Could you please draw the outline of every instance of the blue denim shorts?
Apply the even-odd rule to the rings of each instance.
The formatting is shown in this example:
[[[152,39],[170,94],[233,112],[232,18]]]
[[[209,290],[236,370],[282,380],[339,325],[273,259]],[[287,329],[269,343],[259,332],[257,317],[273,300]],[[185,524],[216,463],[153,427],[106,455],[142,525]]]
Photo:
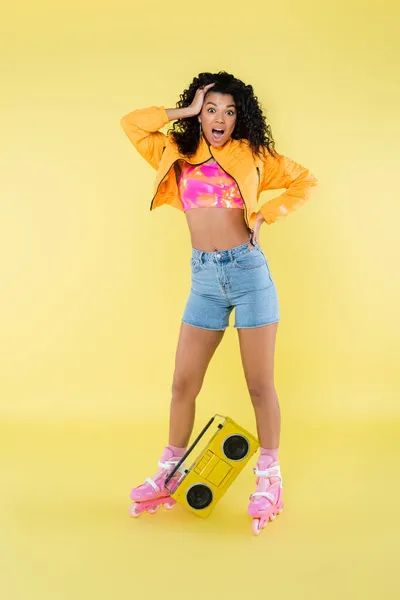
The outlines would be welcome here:
[[[204,252],[192,248],[191,267],[192,277],[190,294],[184,311],[182,322],[193,326],[211,330],[223,330],[228,327],[230,314],[235,307],[235,328],[253,328],[276,322],[280,320],[278,298],[276,288],[270,272],[268,262],[260,246],[255,242],[254,247],[248,248],[249,242],[228,250],[213,252]]]

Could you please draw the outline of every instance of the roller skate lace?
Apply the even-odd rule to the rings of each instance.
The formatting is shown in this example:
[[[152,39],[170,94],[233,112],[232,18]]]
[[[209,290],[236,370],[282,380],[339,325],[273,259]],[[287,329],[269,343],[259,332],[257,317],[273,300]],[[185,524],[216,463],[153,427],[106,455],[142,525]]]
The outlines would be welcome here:
[[[129,512],[130,516],[135,517],[139,517],[144,511],[154,515],[162,505],[167,510],[172,509],[177,502],[170,496],[176,489],[185,473],[184,462],[180,465],[169,481],[166,488],[165,484],[168,477],[181,460],[179,456],[174,456],[171,449],[165,448],[158,464],[159,469],[153,477],[147,477],[143,484],[131,490],[130,497],[133,503],[130,507]]]
[[[144,480],[154,489],[155,492],[161,492],[163,491],[160,487],[155,480],[162,480],[164,484],[166,478],[168,475],[178,463],[181,459],[176,459],[174,460],[168,460],[164,461],[162,460],[158,461],[159,470],[152,478],[148,477]],[[178,468],[177,473],[184,474],[184,469],[183,464]],[[176,474],[174,474],[173,479],[176,480]]]
[[[250,500],[266,498],[273,506],[276,503],[279,489],[283,487],[283,483],[281,475],[279,463],[275,463],[266,468],[261,469],[257,466],[253,469],[257,477],[257,490],[250,496]]]
[[[152,477],[147,477],[143,483],[132,490],[130,495],[132,500],[136,502],[140,502],[167,496],[174,491],[185,472],[184,463],[179,467],[167,485],[168,489],[165,489],[165,482],[168,476],[180,461],[180,457],[174,456],[170,449],[166,448],[158,462],[159,471]]]

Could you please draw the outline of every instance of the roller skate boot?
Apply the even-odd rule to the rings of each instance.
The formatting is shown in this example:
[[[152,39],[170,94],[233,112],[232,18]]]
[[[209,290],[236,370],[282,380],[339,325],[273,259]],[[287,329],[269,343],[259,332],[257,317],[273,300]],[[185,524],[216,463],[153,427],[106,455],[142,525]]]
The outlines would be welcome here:
[[[182,458],[174,456],[170,448],[166,447],[163,452],[158,464],[159,468],[158,472],[151,478],[146,478],[143,484],[131,490],[130,497],[134,501],[129,510],[130,517],[139,517],[141,513],[146,512],[150,514],[155,514],[162,504],[167,511],[175,507],[176,501],[170,497],[170,493],[164,489],[165,481],[168,476]],[[180,480],[184,473],[184,462],[168,482],[168,489],[172,492],[174,492]]]
[[[261,455],[253,472],[257,475],[256,485],[257,485],[256,491],[250,496],[250,503],[248,507],[248,514],[253,518],[252,527],[252,531],[254,535],[258,535],[267,525],[269,521],[273,521],[283,510],[282,493],[282,479],[280,471],[279,461],[273,461],[272,457],[267,455]]]

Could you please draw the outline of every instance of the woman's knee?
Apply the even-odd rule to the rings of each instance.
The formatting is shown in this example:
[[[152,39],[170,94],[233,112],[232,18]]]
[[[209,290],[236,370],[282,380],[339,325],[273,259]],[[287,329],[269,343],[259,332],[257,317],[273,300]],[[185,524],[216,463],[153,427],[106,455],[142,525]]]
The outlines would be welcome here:
[[[269,401],[272,399],[276,399],[277,395],[274,383],[256,382],[248,386],[249,395],[250,395],[253,405],[259,405]]]
[[[192,376],[184,374],[179,374],[175,373],[174,376],[172,386],[172,399],[179,401],[194,401],[200,391],[203,382],[197,379]]]

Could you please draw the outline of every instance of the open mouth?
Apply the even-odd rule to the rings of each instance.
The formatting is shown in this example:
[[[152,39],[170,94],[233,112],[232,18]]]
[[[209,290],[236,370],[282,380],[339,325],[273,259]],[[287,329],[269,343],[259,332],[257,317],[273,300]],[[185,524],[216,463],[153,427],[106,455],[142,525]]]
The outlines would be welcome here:
[[[224,129],[214,128],[212,130],[212,136],[215,141],[220,141],[223,136],[225,132],[225,130]]]

